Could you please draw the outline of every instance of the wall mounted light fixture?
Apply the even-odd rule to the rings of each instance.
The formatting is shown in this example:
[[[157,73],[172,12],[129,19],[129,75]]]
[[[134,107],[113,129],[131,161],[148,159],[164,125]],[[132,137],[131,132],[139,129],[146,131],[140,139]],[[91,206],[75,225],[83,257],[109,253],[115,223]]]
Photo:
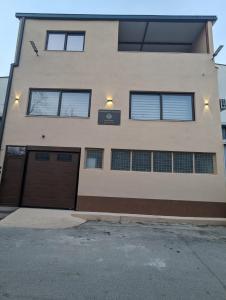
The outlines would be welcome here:
[[[15,97],[15,103],[19,103],[20,99],[20,97],[21,96],[17,95]]]
[[[205,98],[204,101],[205,108],[208,108],[209,106],[209,99],[207,98]]]
[[[112,109],[113,107],[113,101],[112,97],[107,97],[105,107],[109,109]]]

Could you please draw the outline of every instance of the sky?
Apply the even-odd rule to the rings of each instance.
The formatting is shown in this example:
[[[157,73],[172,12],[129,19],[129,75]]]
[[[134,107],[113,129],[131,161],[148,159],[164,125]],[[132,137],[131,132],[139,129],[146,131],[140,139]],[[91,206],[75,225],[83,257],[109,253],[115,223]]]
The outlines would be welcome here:
[[[225,46],[215,60],[218,63],[226,64],[226,4],[226,0],[189,0],[185,1],[181,0],[0,0],[0,76],[8,76],[10,65],[14,59],[16,42],[18,30],[18,21],[15,17],[15,12],[49,13],[64,13],[87,14],[139,14],[162,15],[215,15],[219,18],[213,28],[215,49],[221,44],[225,45]]]

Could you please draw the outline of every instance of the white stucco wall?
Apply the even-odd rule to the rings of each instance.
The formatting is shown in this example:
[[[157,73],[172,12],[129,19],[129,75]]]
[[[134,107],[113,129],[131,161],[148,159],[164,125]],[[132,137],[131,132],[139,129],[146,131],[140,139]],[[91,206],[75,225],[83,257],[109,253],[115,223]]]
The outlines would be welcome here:
[[[218,83],[219,93],[219,97],[222,98],[226,99],[226,65],[217,64],[218,72]],[[226,110],[225,110],[221,112],[221,121],[226,124]]]

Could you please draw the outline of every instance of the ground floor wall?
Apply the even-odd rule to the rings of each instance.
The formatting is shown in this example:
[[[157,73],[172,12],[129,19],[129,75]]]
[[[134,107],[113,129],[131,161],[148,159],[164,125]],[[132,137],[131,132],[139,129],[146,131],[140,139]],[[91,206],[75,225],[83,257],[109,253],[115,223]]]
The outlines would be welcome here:
[[[111,170],[111,147],[104,148],[103,169],[86,169],[84,164],[85,158],[85,147],[81,147],[81,152],[76,209],[86,211],[99,211],[112,212],[135,213],[162,215],[192,216],[201,217],[226,217],[226,194],[223,167],[218,165],[224,158],[217,154],[217,174],[193,174],[163,173],[145,172],[121,171]],[[1,152],[1,160],[3,161],[5,151]]]

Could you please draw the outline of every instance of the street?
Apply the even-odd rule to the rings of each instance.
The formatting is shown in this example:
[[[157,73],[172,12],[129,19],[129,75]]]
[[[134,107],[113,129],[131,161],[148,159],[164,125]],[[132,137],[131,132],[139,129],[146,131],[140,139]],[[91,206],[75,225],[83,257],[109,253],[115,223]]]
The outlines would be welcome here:
[[[167,225],[155,224],[151,225],[133,224],[119,224],[96,222],[88,222],[78,227],[67,229],[48,230],[11,228],[0,228],[0,299],[31,300],[52,300],[71,299],[75,300],[114,299],[120,300],[133,299],[196,299],[200,300],[215,299],[226,299],[226,228],[220,227],[181,225]]]

